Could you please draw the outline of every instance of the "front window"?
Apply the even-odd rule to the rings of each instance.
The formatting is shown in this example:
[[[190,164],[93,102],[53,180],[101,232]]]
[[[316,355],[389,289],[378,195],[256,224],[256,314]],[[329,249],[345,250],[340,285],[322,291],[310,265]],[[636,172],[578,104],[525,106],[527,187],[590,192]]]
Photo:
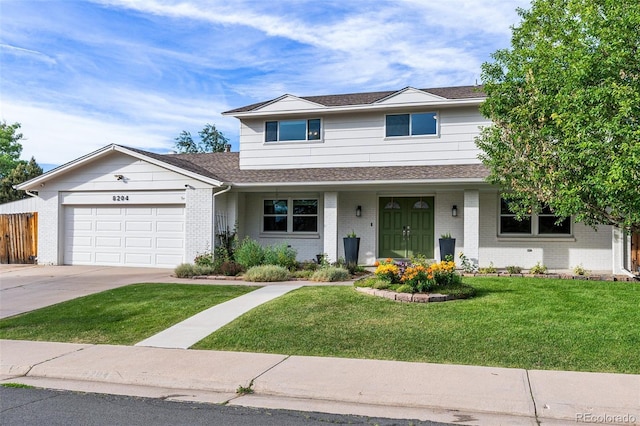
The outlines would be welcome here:
[[[558,223],[559,217],[553,214],[550,208],[546,207],[538,214],[530,213],[521,220],[517,220],[515,214],[510,210],[507,202],[501,198],[500,205],[500,213],[499,234],[506,236],[519,236],[541,235],[548,236],[556,235],[558,236],[571,234],[571,222],[570,218],[564,218]]]
[[[263,232],[295,233],[314,232],[318,231],[318,199],[302,199],[290,198],[288,199],[274,199],[264,200],[263,207]]]
[[[424,113],[398,114],[386,115],[386,137],[410,136],[433,135],[437,135],[437,114],[434,112],[428,112]]]
[[[290,141],[320,140],[321,132],[321,119],[310,119],[308,120],[293,120],[267,121],[265,124],[265,142]]]

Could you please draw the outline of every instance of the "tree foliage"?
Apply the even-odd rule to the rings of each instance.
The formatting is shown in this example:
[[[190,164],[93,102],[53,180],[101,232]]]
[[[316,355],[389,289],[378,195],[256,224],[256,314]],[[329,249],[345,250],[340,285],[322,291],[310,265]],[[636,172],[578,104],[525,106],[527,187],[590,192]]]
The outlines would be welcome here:
[[[14,189],[13,186],[17,185],[40,175],[43,173],[43,169],[38,165],[34,157],[31,157],[29,162],[21,160],[9,174],[0,180],[0,203],[4,203],[22,199],[28,197],[25,191],[19,191]]]
[[[475,142],[483,152],[481,159],[490,171],[489,181],[501,186],[513,210],[522,216],[532,209],[539,211],[546,204],[559,216],[570,216],[589,225],[609,224],[640,233],[640,32],[640,3],[611,0],[533,0],[531,9],[518,11],[522,19],[521,25],[513,29],[511,48],[497,51],[492,56],[494,61],[483,64],[482,79],[487,98],[480,111],[494,123],[484,129]]]
[[[21,126],[20,123],[16,123],[9,125],[4,121],[0,123],[0,179],[6,177],[15,167],[18,163],[22,148],[20,141],[23,137],[22,133],[17,132]]]
[[[29,162],[19,159],[22,149],[21,141],[24,136],[16,131],[21,127],[20,123],[16,123],[9,125],[3,121],[0,125],[0,203],[4,203],[21,199],[27,196],[25,192],[13,189],[13,186],[19,184],[42,174],[43,170],[37,163],[33,156]]]
[[[226,146],[229,142],[222,132],[216,129],[217,126],[207,123],[202,130],[198,132],[200,139],[198,142],[194,141],[190,132],[183,130],[178,137],[174,138],[176,142],[175,147],[178,153],[195,153],[218,152],[224,152]]]

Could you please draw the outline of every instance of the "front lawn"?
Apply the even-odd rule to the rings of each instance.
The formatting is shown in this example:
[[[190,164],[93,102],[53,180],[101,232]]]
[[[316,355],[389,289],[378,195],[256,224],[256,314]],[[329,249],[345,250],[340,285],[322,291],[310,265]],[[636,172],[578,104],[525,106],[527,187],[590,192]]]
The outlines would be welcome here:
[[[6,319],[0,320],[0,339],[52,341],[80,343],[132,345],[208,308],[247,293],[258,288],[245,286],[220,286],[165,284],[135,284],[79,298]]]
[[[624,282],[574,281],[535,278],[464,278],[464,283],[473,285],[479,292],[475,298],[442,303],[416,304],[401,303],[358,293],[349,287],[305,287],[259,307],[196,344],[193,348],[305,355],[347,357],[526,368],[631,373],[640,374],[640,284]]]

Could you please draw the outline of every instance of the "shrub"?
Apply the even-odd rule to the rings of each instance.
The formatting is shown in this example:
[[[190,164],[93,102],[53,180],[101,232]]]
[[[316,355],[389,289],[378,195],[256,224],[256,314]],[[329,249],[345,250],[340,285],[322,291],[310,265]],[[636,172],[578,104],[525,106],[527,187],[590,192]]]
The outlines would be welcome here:
[[[372,288],[377,289],[386,289],[390,288],[391,284],[386,280],[378,280],[373,284]]]
[[[264,254],[263,263],[268,264],[281,266],[289,270],[295,270],[297,267],[297,251],[289,246],[286,242],[281,244],[264,248],[263,252]]]
[[[522,271],[522,267],[518,266],[507,266],[506,269],[509,274],[520,274]]]
[[[354,286],[359,287],[368,287],[370,288],[374,286],[376,282],[378,282],[380,279],[376,277],[365,277],[367,278],[362,278],[357,280],[354,282]]]
[[[493,264],[491,261],[488,267],[479,268],[478,271],[479,273],[484,274],[493,274],[497,273],[497,269]]]
[[[326,268],[321,268],[314,272],[310,279],[313,281],[326,282],[344,281],[349,279],[350,277],[349,271],[343,268],[331,267],[324,267]]]
[[[253,267],[263,264],[264,258],[264,248],[256,241],[248,237],[241,241],[235,251],[234,255],[236,262],[247,270]]]
[[[475,263],[475,262],[465,256],[463,252],[459,252],[459,256],[461,263],[461,267],[465,273],[474,273],[478,272],[478,267]]]
[[[396,292],[401,293],[414,293],[413,289],[410,285],[404,284],[402,285],[400,285],[396,290]]]
[[[530,273],[533,274],[546,274],[548,269],[546,269],[548,268],[539,262],[538,262],[530,269]]]
[[[221,268],[224,263],[232,260],[231,256],[226,248],[222,246],[217,246],[214,250],[213,261],[213,265],[214,270],[218,273],[223,273]]]
[[[268,282],[285,281],[289,279],[290,277],[289,271],[284,267],[276,265],[262,265],[258,266],[255,266],[247,270],[247,271],[244,275],[244,280],[252,282]]]
[[[237,263],[233,261],[226,261],[222,263],[220,267],[220,271],[223,275],[228,276],[235,276],[242,272],[242,266]]]
[[[310,279],[314,272],[313,270],[297,270],[291,272],[291,277],[296,278],[308,280]]]
[[[573,270],[574,274],[580,276],[589,275],[589,271],[588,271],[584,268],[582,264],[580,264],[573,268]]]
[[[186,263],[184,263],[179,265],[174,269],[174,273],[176,277],[181,278],[190,278],[196,275],[194,271],[194,265]]]
[[[176,277],[181,278],[190,278],[196,276],[206,275],[210,275],[214,273],[214,270],[212,266],[204,266],[189,264],[183,263],[185,264],[181,264],[174,269],[174,273]]]
[[[194,259],[194,264],[200,266],[213,266],[214,260],[211,252],[207,250],[203,253],[199,253]]]

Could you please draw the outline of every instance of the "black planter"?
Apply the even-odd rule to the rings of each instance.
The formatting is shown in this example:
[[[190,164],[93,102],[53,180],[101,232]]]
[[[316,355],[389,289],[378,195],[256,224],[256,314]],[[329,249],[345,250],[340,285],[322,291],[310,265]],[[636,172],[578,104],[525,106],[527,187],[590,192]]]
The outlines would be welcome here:
[[[451,256],[451,260],[455,259],[455,244],[456,238],[439,238],[440,257],[441,261],[446,260],[447,256]]]
[[[348,265],[351,264],[357,265],[358,261],[359,251],[360,238],[356,237],[347,237],[343,238],[345,254],[345,261]]]

